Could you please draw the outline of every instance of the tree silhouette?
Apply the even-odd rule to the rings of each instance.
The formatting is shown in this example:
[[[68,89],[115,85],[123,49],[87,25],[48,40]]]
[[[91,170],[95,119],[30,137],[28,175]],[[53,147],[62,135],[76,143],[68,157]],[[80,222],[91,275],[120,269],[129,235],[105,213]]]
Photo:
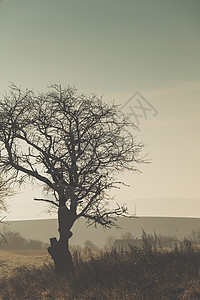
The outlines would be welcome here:
[[[130,232],[126,232],[121,234],[121,238],[127,240],[131,240],[135,239],[132,233]]]
[[[12,189],[10,188],[9,184],[9,180],[5,179],[1,177],[0,178],[0,212],[5,211],[7,211],[6,199],[7,197],[11,197],[14,193]]]
[[[0,213],[5,212],[7,211],[6,198],[12,196],[14,194],[13,192],[8,185],[8,180],[6,180],[1,177],[0,178]],[[0,235],[0,246],[4,240],[5,242],[5,237],[1,232]],[[0,223],[3,223],[5,216],[3,218],[1,214],[0,217]]]
[[[127,207],[118,205],[114,210],[109,209],[108,205],[111,200],[107,192],[112,188],[119,188],[122,183],[116,180],[117,175],[125,171],[138,171],[137,164],[144,161],[139,155],[144,144],[136,142],[133,132],[135,127],[131,120],[120,111],[119,107],[113,103],[109,104],[104,103],[102,99],[93,94],[86,96],[82,94],[78,95],[76,89],[71,87],[63,88],[58,85],[52,85],[47,93],[35,93],[29,90],[23,90],[12,84],[9,93],[5,94],[0,102],[0,171],[15,182],[21,184],[33,180],[41,183],[45,190],[54,197],[49,199],[34,199],[48,202],[48,203],[58,208],[59,236],[58,242],[55,238],[50,239],[52,245],[47,249],[54,260],[57,273],[69,272],[74,268],[68,246],[68,241],[72,234],[71,229],[75,221],[81,217],[85,217],[90,223],[99,224],[108,227],[115,225],[115,217],[127,214]]]

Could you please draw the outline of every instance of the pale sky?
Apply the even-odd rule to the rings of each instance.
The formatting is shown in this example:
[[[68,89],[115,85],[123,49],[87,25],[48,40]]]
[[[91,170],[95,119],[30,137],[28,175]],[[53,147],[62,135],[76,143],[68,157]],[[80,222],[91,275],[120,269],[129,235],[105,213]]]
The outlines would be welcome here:
[[[100,0],[0,0],[0,90],[1,94],[8,90],[9,82],[36,90],[44,90],[52,83],[77,86],[80,92],[103,94],[105,101],[114,100],[123,106],[138,90],[146,100],[139,98],[143,106],[150,109],[145,116],[139,108],[135,108],[138,104],[138,97],[133,97],[125,107],[126,113],[130,113],[132,108],[136,114],[135,123],[138,119],[140,130],[135,133],[147,146],[144,150],[152,161],[149,165],[139,166],[143,174],[124,174],[122,179],[131,186],[115,192],[117,202],[126,202],[132,211],[136,203],[138,215],[200,216],[200,113],[200,1],[196,0]],[[9,201],[10,209],[9,219],[31,219],[47,217],[43,212],[44,205],[33,202],[33,197],[38,195],[38,190],[33,191],[31,187],[26,187],[24,191]]]

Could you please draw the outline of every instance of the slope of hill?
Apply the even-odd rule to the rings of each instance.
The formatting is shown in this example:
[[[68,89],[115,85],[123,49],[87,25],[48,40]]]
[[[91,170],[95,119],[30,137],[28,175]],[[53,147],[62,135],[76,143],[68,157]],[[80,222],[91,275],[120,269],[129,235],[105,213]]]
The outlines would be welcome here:
[[[119,218],[117,224],[122,229],[113,228],[105,230],[99,226],[96,228],[92,226],[87,227],[87,224],[83,218],[77,221],[72,229],[73,235],[71,239],[71,245],[78,245],[83,246],[86,239],[90,240],[98,246],[102,248],[105,244],[108,236],[114,236],[115,238],[119,238],[123,232],[131,232],[134,237],[141,238],[143,228],[147,233],[153,233],[154,231],[158,234],[171,235],[175,235],[179,238],[186,236],[192,232],[190,231],[200,229],[200,218],[187,218],[165,217],[141,217],[137,218]],[[0,224],[0,229],[1,233],[5,227],[12,231],[18,231],[25,239],[37,239],[48,243],[49,237],[58,237],[57,226],[57,219],[44,219],[42,220],[33,220],[13,221],[5,222],[8,224]]]

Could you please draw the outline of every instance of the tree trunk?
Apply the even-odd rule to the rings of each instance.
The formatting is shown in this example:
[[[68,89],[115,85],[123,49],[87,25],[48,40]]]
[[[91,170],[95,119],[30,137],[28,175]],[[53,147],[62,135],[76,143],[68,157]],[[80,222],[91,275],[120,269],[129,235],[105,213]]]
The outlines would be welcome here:
[[[58,241],[55,237],[50,239],[51,246],[48,249],[48,251],[54,261],[56,273],[60,274],[64,273],[69,275],[69,274],[73,272],[73,265],[72,258],[71,254],[69,250],[69,239],[71,238],[72,234],[70,230],[75,220],[66,206],[59,207],[58,212],[59,231],[60,237]]]

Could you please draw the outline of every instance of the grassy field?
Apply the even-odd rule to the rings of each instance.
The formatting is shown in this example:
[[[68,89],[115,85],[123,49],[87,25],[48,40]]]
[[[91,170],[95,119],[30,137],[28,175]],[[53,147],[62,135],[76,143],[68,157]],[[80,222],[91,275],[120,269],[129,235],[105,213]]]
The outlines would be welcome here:
[[[16,268],[25,266],[28,267],[41,267],[44,263],[45,262],[50,262],[51,260],[50,256],[48,255],[47,250],[0,250],[0,278],[12,276],[12,275]]]
[[[52,265],[51,260],[45,250],[7,251],[0,251],[1,276],[0,281],[0,291],[1,299],[8,300],[27,299],[42,300],[53,299],[57,300],[61,299],[72,300],[129,300],[133,299],[140,300],[160,300],[165,299],[176,300],[180,299],[185,300],[189,300],[200,299],[200,252],[199,248],[192,246],[187,240],[175,248],[169,251],[158,248],[155,244],[149,244],[145,239],[143,248],[132,248],[128,251],[104,251],[96,253],[74,251],[73,255],[74,259],[74,274],[68,277],[64,276],[57,276]]]

